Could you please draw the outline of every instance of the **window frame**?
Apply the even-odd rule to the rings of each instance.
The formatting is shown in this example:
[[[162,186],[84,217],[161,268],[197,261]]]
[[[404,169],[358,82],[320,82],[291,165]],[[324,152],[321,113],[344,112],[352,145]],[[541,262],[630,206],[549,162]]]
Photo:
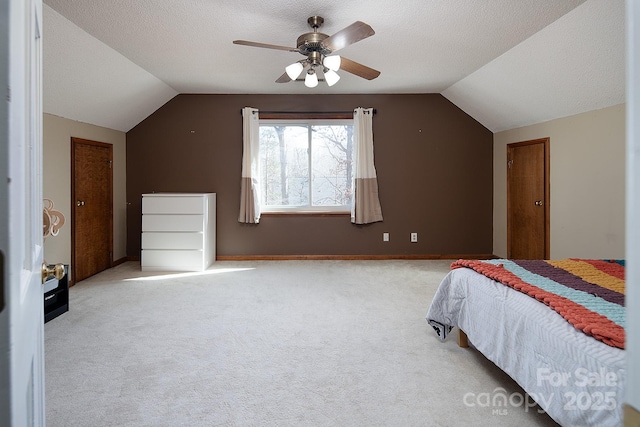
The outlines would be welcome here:
[[[285,205],[265,205],[260,200],[261,214],[272,215],[281,215],[293,214],[326,216],[351,214],[352,199],[347,205],[335,206],[329,206],[297,205],[293,206]],[[311,135],[311,126],[349,125],[353,126],[354,121],[352,117],[348,118],[344,117],[335,118],[323,117],[280,118],[274,117],[264,118],[260,117],[259,122],[259,128],[263,126],[294,125],[307,126]],[[312,173],[313,169],[312,142],[312,138],[309,136],[307,148],[309,155],[308,159],[309,181],[309,200],[312,204]],[[260,173],[262,176],[262,169]]]

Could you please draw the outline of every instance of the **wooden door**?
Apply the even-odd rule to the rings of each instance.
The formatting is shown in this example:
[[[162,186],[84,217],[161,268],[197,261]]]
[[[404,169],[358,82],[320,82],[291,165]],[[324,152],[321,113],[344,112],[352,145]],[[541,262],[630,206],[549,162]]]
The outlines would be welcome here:
[[[112,266],[113,235],[112,204],[112,183],[113,177],[112,170],[113,146],[109,144],[76,138],[72,138],[72,267],[74,283],[83,280]]]
[[[0,426],[44,426],[44,327],[42,274],[43,246],[42,153],[42,2],[38,0],[12,0],[0,2],[0,84],[6,94],[0,104],[0,214]]]
[[[549,138],[535,140],[508,144],[507,149],[507,245],[508,257],[514,259],[549,259]]]

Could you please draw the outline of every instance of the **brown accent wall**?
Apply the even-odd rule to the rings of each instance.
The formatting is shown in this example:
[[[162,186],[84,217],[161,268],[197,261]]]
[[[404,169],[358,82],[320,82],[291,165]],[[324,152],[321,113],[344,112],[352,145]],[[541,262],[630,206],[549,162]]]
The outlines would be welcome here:
[[[285,255],[360,255],[423,256],[492,254],[492,133],[439,94],[339,95],[190,95],[178,95],[127,133],[127,256],[140,256],[141,210],[141,194],[149,192],[217,192],[217,256]],[[358,106],[375,108],[377,112],[373,120],[375,162],[384,221],[364,226],[352,225],[348,216],[263,216],[259,225],[238,224],[242,148],[242,123],[241,108],[247,106],[273,111],[336,111],[351,110]],[[410,243],[410,232],[419,233],[418,243]],[[382,232],[390,232],[390,242],[382,242]]]

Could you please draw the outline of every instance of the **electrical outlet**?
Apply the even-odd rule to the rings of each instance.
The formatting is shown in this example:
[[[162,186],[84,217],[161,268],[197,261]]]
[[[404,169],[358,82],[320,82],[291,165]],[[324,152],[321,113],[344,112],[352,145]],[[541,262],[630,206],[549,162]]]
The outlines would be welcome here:
[[[383,240],[384,242],[388,242],[390,240],[390,236],[388,232],[384,232],[383,235]]]
[[[414,232],[412,234],[411,232],[410,238],[411,242],[418,242],[418,233]]]

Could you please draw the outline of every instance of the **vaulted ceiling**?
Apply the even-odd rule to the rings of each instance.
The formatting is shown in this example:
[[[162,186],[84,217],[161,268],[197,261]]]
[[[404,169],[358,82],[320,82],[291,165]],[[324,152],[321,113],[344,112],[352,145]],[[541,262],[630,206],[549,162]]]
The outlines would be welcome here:
[[[428,0],[351,0],[296,1],[218,0],[175,1],[171,0],[44,0],[44,110],[48,113],[126,132],[178,93],[324,94],[375,93],[440,93],[494,132],[625,103],[624,0]],[[318,14],[326,19],[319,31],[331,35],[357,20],[368,23],[377,34],[339,50],[338,54],[381,71],[379,78],[369,81],[339,70],[341,80],[331,88],[322,83],[312,90],[300,82],[276,83],[285,66],[302,58],[299,53],[235,45],[231,41],[241,39],[296,48],[296,37],[310,31],[306,18]]]

